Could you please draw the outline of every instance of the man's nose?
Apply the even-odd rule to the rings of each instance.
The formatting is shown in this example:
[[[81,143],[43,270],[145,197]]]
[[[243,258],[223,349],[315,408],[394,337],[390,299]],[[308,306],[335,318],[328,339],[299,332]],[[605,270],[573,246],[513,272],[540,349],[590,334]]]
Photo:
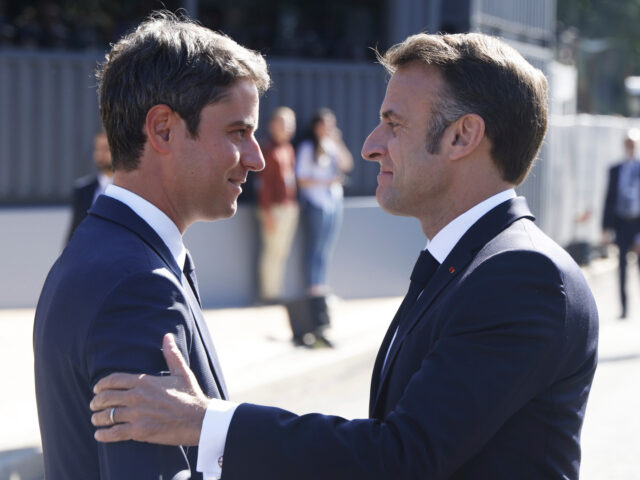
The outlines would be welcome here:
[[[381,129],[380,130],[381,124],[379,124],[368,136],[365,141],[362,148],[361,153],[362,158],[369,161],[377,161],[379,157],[384,156],[386,149],[382,140]]]
[[[242,162],[248,170],[255,171],[262,171],[265,167],[265,161],[262,152],[258,143],[253,135],[246,145],[242,155]]]

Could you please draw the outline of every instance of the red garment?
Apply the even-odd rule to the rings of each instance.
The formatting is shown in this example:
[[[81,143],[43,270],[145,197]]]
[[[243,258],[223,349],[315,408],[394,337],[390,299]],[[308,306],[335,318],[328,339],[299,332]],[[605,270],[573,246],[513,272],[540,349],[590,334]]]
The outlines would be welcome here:
[[[261,146],[266,165],[264,169],[258,173],[260,181],[258,195],[258,203],[261,208],[268,208],[274,204],[281,204],[291,202],[296,202],[297,195],[295,173],[295,152],[293,147],[290,143],[276,144],[270,139]]]

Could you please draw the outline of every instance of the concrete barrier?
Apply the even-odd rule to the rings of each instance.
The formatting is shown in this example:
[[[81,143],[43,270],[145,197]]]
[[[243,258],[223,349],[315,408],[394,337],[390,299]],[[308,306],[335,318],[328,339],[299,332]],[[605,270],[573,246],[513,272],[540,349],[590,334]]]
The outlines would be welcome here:
[[[404,295],[408,284],[408,274],[425,242],[417,220],[390,216],[381,210],[373,197],[355,197],[346,199],[344,221],[329,273],[329,282],[335,294],[344,298],[363,298]],[[212,308],[251,305],[257,296],[256,263],[259,245],[259,233],[254,207],[241,204],[234,218],[215,222],[201,222],[190,227],[185,235],[185,243],[194,257],[204,308]],[[27,308],[35,306],[48,271],[63,248],[70,220],[70,209],[66,207],[21,207],[0,209],[0,224],[3,234],[0,238],[0,250],[4,255],[0,280],[0,308]],[[304,291],[302,249],[302,233],[299,227],[286,270],[285,295],[290,298],[298,296]]]

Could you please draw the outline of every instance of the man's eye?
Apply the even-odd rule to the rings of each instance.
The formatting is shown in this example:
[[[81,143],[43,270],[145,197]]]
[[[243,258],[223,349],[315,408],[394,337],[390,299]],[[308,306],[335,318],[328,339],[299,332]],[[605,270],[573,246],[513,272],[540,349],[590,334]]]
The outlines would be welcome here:
[[[234,137],[238,140],[244,140],[245,137],[247,132],[246,129],[239,129],[241,130],[236,130],[231,132]]]

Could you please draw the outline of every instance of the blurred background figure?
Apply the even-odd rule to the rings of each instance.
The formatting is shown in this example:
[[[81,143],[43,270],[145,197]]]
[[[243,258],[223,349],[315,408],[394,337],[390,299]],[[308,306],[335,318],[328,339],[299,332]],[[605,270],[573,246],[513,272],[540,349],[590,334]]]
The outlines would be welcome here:
[[[97,171],[94,173],[76,180],[73,191],[72,202],[73,215],[71,225],[67,239],[67,243],[77,227],[87,215],[88,210],[93,204],[99,195],[103,193],[108,185],[112,183],[113,171],[112,160],[106,135],[102,130],[95,135],[94,140],[93,160]]]
[[[329,109],[323,108],[315,113],[312,119],[308,138],[300,143],[297,154],[297,175],[300,194],[300,203],[306,226],[306,276],[308,292],[311,296],[323,296],[328,293],[327,274],[330,257],[336,242],[342,219],[343,209],[343,185],[346,173],[353,168],[352,156],[342,140],[340,131],[337,127],[335,114]]]
[[[640,232],[640,162],[635,153],[636,143],[640,138],[640,129],[630,129],[624,139],[624,146],[625,156],[622,161],[611,167],[609,171],[609,178],[605,202],[603,218],[603,244],[615,242],[619,251],[619,282],[621,306],[621,313],[620,318],[626,318],[627,314],[626,276],[627,258],[627,252],[633,248],[636,237]]]
[[[296,130],[296,120],[294,111],[287,107],[279,107],[272,115],[268,126],[269,136],[261,145],[266,165],[264,169],[258,173],[258,217],[260,225],[262,242],[258,269],[261,300],[268,304],[282,299],[284,274],[288,255],[298,222],[299,212],[295,172],[295,152],[291,142]]]

